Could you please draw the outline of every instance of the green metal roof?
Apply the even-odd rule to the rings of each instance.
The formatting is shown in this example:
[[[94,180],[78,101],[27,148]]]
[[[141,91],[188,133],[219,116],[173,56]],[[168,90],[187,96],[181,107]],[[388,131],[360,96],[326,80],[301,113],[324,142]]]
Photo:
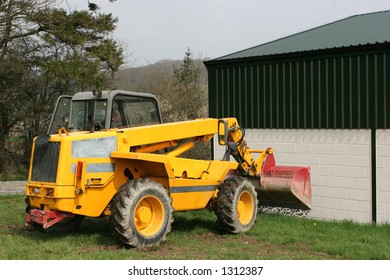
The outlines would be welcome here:
[[[374,44],[390,42],[390,10],[378,12],[358,15],[353,16],[334,22],[305,31],[267,43],[234,53],[211,60],[212,61],[235,59],[273,55],[284,54],[308,51],[332,49],[336,48],[351,47],[362,45]]]

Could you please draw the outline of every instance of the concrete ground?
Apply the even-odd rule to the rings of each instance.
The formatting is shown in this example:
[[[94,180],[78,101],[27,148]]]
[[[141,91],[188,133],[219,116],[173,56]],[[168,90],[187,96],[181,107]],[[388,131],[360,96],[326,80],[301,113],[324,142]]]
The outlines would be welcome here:
[[[25,191],[25,186],[27,182],[25,181],[0,181],[0,195],[7,194],[24,193]]]

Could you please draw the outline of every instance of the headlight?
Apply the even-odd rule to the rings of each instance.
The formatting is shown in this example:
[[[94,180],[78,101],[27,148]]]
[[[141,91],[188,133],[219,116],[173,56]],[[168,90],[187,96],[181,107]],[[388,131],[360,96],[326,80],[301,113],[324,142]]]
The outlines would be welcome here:
[[[39,194],[40,192],[40,188],[36,187],[32,189],[32,192],[35,194]]]

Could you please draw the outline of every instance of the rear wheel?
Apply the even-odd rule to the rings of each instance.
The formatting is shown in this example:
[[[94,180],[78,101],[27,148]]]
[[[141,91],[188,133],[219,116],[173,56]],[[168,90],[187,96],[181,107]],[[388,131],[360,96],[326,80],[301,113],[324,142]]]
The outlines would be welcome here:
[[[257,195],[254,186],[247,179],[240,177],[233,177],[226,180],[221,184],[217,197],[216,205],[214,210],[216,214],[219,227],[224,230],[231,233],[238,233],[248,231],[253,225],[257,217]]]
[[[140,248],[148,246],[153,246],[158,245],[166,240],[166,236],[171,230],[171,225],[173,221],[172,213],[173,209],[171,205],[172,200],[166,190],[158,183],[150,179],[144,178],[131,181],[122,186],[114,197],[111,206],[111,210],[110,221],[114,227],[121,241],[128,246]]]

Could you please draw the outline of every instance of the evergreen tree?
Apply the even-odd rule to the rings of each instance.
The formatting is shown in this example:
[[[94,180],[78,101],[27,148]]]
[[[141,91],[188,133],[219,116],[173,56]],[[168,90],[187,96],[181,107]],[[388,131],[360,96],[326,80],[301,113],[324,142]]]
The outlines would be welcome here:
[[[189,47],[186,52],[182,63],[179,68],[175,67],[174,69],[175,101],[173,101],[174,107],[172,107],[175,117],[178,121],[189,120],[205,117],[207,116],[207,107],[208,103],[207,98],[207,88],[203,87],[200,81],[201,70],[194,63],[193,59],[191,57],[191,52]],[[182,155],[185,157],[200,159],[210,159],[210,143],[197,142],[195,147]]]
[[[108,84],[108,77],[117,71],[123,63],[123,51],[119,44],[112,38],[112,34],[116,27],[117,19],[110,14],[99,13],[96,6],[93,11],[83,10],[67,11],[59,7],[56,0],[0,0],[0,146],[4,147],[12,129],[17,136],[26,138],[24,156],[28,158],[32,137],[45,131],[57,97],[62,94],[70,94],[83,89],[105,88]],[[3,150],[0,154],[0,173],[5,169],[4,164],[16,158],[15,151]],[[14,130],[20,127],[20,132]]]
[[[183,61],[180,67],[174,67],[174,93],[172,103],[175,105],[171,112],[176,120],[188,120],[207,116],[207,89],[203,87],[200,81],[200,69],[195,65],[193,60],[191,57],[191,52],[188,47],[183,60]]]

